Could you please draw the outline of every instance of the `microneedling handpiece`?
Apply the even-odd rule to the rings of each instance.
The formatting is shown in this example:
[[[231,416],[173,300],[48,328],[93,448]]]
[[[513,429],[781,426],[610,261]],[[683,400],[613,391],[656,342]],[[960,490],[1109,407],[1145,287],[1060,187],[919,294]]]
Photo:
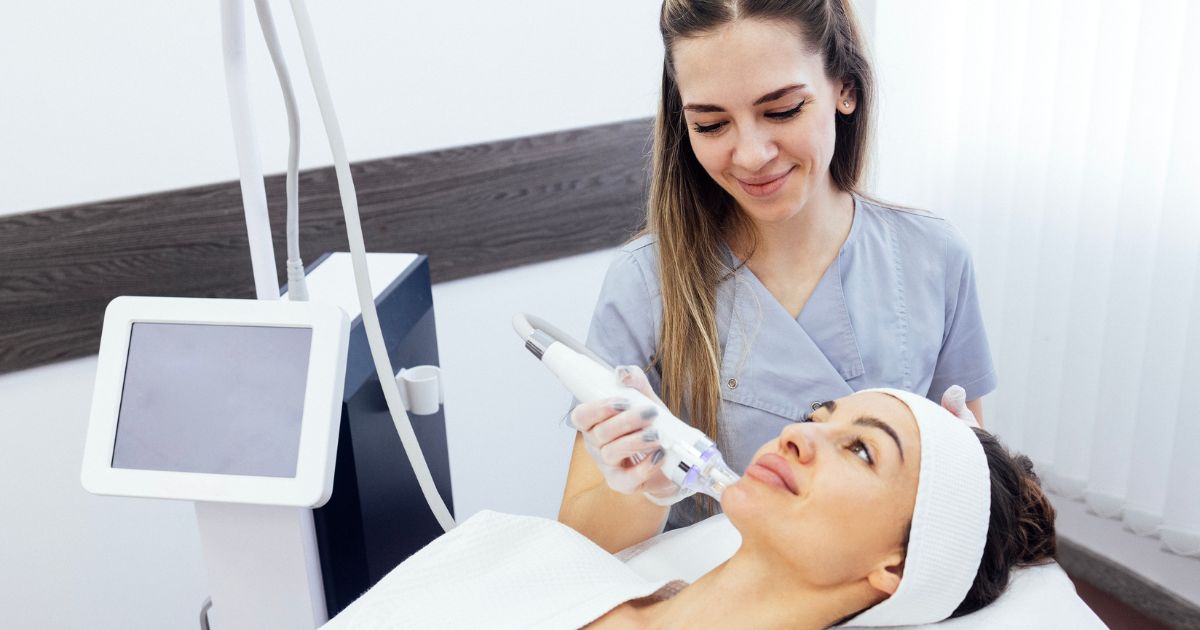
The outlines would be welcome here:
[[[740,479],[726,464],[714,442],[702,432],[679,419],[665,406],[650,399],[637,390],[621,384],[613,368],[606,365],[577,342],[543,321],[522,314],[514,318],[514,327],[525,342],[526,348],[548,368],[579,401],[586,402],[616,398],[626,398],[634,408],[655,407],[658,412],[651,427],[659,434],[659,442],[664,452],[661,468],[667,477],[684,489],[703,493],[719,500],[725,489]]]

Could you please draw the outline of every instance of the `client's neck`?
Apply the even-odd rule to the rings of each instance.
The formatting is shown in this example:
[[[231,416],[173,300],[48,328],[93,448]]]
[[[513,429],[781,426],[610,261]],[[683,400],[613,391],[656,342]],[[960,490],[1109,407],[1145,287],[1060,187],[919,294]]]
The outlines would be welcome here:
[[[743,547],[728,561],[711,571],[670,599],[641,609],[648,627],[722,627],[823,629],[831,626],[845,617],[873,604],[870,598],[873,591],[866,583],[829,587],[818,587],[797,578],[795,574],[768,556],[753,553]]]

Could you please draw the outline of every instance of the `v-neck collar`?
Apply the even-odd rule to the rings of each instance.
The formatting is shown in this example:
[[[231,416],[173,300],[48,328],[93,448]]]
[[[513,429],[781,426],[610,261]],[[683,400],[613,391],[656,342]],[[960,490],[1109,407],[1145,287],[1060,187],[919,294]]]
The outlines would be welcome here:
[[[866,212],[860,199],[855,195],[851,228],[836,258],[830,263],[798,317],[794,318],[748,267],[742,264],[729,248],[725,248],[731,267],[738,269],[726,283],[732,293],[733,311],[722,370],[726,377],[735,379],[749,361],[737,355],[761,351],[764,344],[785,350],[785,354],[793,358],[774,368],[812,374],[817,366],[813,363],[827,363],[844,382],[861,375],[865,370],[845,297],[843,273],[852,258]],[[760,337],[765,333],[775,337],[768,340]]]

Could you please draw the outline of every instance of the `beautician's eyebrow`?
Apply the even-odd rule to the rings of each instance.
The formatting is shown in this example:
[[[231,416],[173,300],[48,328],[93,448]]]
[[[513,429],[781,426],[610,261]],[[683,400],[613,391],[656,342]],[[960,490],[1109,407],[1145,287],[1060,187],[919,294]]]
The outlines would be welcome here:
[[[754,102],[752,106],[757,106],[780,98],[793,91],[805,88],[807,84],[793,84],[765,94]],[[726,110],[720,106],[708,104],[688,104],[683,107],[684,111],[689,111],[701,113],[712,113],[723,112]]]
[[[854,425],[877,428],[887,433],[895,442],[899,451],[901,461],[904,461],[903,449],[899,437],[893,428],[885,422],[873,417],[864,416],[859,418],[854,421]]]

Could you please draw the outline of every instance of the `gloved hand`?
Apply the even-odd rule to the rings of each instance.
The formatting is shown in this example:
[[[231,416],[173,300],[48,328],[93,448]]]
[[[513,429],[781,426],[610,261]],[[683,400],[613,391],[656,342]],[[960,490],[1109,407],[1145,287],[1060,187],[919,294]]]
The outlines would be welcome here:
[[[623,399],[613,399],[579,404],[570,413],[570,421],[582,434],[585,446],[610,488],[623,494],[642,492],[652,501],[660,505],[669,505],[687,495],[679,493],[679,486],[667,478],[660,467],[665,452],[660,448],[657,433],[651,428],[658,409],[648,406],[631,408],[631,401]],[[623,385],[633,388],[661,405],[661,401],[651,388],[643,371],[635,366],[622,366],[615,370]]]
[[[969,426],[976,428],[982,428],[974,414],[966,405],[966,393],[964,388],[958,385],[953,385],[944,392],[941,401],[942,407],[949,411]]]

